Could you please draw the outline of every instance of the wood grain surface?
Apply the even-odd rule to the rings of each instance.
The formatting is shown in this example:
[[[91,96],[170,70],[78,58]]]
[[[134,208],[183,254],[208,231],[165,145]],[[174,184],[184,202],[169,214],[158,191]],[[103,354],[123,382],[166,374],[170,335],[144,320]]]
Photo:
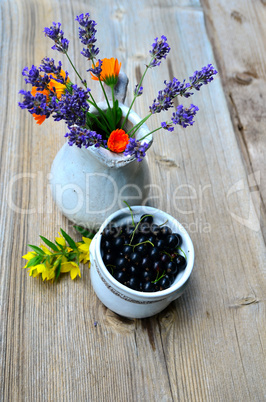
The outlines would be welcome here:
[[[192,401],[262,401],[266,400],[265,373],[265,245],[262,232],[265,168],[265,131],[266,127],[264,106],[265,90],[265,2],[229,2],[225,0],[203,1],[204,9],[198,0],[97,0],[85,1],[66,0],[1,0],[0,5],[0,81],[1,91],[0,124],[1,206],[0,225],[1,243],[0,302],[0,401]],[[165,81],[175,76],[181,80],[210,62],[218,67],[220,76],[194,96],[193,101],[200,109],[194,126],[185,130],[180,128],[173,133],[158,133],[147,156],[153,183],[149,204],[160,208],[176,217],[188,230],[194,243],[196,259],[190,283],[184,295],[155,317],[141,320],[130,320],[120,317],[104,307],[97,298],[91,286],[88,267],[82,267],[82,278],[74,281],[65,276],[55,285],[48,284],[27,276],[21,256],[27,252],[27,244],[38,244],[38,234],[53,239],[61,227],[79,240],[71,223],[58,211],[51,198],[48,183],[52,161],[64,142],[65,125],[48,119],[41,127],[37,126],[29,114],[18,108],[19,90],[26,87],[21,72],[25,66],[38,65],[45,55],[63,61],[64,67],[75,81],[72,66],[59,54],[51,50],[52,42],[43,36],[43,28],[60,21],[66,37],[71,41],[69,52],[77,67],[84,75],[89,67],[85,58],[79,54],[82,48],[78,38],[78,28],[75,16],[88,11],[97,23],[97,38],[101,57],[117,57],[129,78],[129,90],[126,103],[130,104],[133,89],[149,58],[148,52],[155,37],[166,35],[171,48],[170,54],[160,67],[150,71],[144,83],[144,94],[137,101],[135,111],[143,116]],[[157,115],[149,124],[151,130],[172,116],[170,111],[163,116]],[[93,82],[90,87],[97,92]]]

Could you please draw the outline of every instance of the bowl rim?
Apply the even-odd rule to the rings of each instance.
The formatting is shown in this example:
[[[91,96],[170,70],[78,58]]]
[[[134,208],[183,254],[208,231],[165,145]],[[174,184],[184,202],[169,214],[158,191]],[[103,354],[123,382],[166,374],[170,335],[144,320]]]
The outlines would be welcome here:
[[[133,212],[144,210],[150,212],[162,213],[169,220],[174,221],[175,226],[177,226],[182,235],[182,239],[186,241],[189,252],[187,254],[187,265],[180,279],[168,288],[154,292],[146,292],[133,290],[117,281],[109,272],[102,259],[100,251],[100,246],[103,230],[111,221],[126,213],[130,217],[130,212],[128,207],[120,209],[111,214],[102,224],[95,236],[95,252],[98,262],[102,269],[104,274],[111,284],[117,289],[126,293],[132,297],[155,299],[161,299],[178,292],[188,280],[194,267],[194,260],[195,256],[193,243],[187,231],[178,220],[171,215],[155,207],[136,205],[130,207]]]

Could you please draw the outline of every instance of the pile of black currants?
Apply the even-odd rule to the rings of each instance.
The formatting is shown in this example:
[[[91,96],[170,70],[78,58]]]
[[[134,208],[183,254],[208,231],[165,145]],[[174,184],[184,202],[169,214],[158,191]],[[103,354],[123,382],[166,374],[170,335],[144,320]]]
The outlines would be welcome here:
[[[147,292],[155,292],[169,288],[173,283],[178,273],[185,269],[187,264],[185,255],[181,248],[182,242],[181,234],[173,233],[170,227],[163,224],[162,226],[155,224],[152,215],[142,215],[139,222],[135,223],[132,215],[132,224],[128,225],[123,225],[118,227],[111,224],[106,227],[102,233],[101,244],[101,253],[104,264],[113,277],[119,282],[133,290]]]

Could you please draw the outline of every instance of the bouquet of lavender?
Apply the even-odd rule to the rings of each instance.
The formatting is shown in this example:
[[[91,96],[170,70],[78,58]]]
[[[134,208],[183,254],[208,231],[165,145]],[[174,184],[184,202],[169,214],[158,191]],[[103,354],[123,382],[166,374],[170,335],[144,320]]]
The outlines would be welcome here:
[[[122,112],[114,95],[121,66],[117,59],[111,58],[98,59],[99,50],[96,46],[96,22],[90,19],[90,14],[86,13],[76,17],[79,27],[79,37],[84,47],[81,53],[92,64],[88,70],[92,79],[98,81],[107,103],[108,107],[106,111],[101,110],[98,106],[90,89],[75,67],[68,54],[69,41],[65,38],[60,23],[55,23],[49,28],[44,29],[44,34],[54,41],[53,49],[66,55],[81,83],[82,87],[75,84],[71,81],[68,72],[63,70],[61,61],[56,67],[54,60],[47,57],[43,59],[39,67],[24,68],[22,73],[26,82],[32,85],[31,91],[20,90],[20,94],[24,96],[23,102],[19,102],[20,107],[29,111],[38,124],[42,124],[51,115],[55,121],[65,120],[68,130],[65,135],[70,146],[87,147],[93,146],[106,148],[110,151],[136,157],[138,161],[142,160],[148,147],[144,140],[150,134],[162,129],[172,132],[175,125],[180,125],[185,128],[193,124],[198,107],[192,104],[187,108],[180,104],[173,114],[170,121],[165,121],[157,128],[138,140],[135,139],[135,133],[153,114],[162,112],[174,107],[173,100],[178,96],[187,98],[194,94],[191,90],[200,90],[201,86],[209,83],[217,72],[210,63],[199,71],[195,71],[188,81],[184,80],[182,82],[175,78],[171,81],[164,81],[164,88],[160,91],[149,108],[148,114],[137,124],[125,133],[125,123],[137,97],[141,96],[143,92],[143,80],[148,70],[160,65],[162,59],[166,58],[170,50],[166,37],[156,38],[150,51],[150,61],[147,65],[140,81],[134,88],[134,95],[126,117],[122,119]],[[109,102],[103,83],[111,88],[112,94],[112,102]],[[91,105],[98,110],[98,115],[90,112]]]

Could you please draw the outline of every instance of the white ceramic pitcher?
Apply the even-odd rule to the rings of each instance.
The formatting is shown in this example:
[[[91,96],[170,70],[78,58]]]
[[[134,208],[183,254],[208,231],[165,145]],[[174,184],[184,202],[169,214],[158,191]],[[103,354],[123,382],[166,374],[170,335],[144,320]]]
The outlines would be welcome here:
[[[113,153],[101,147],[78,148],[76,145],[70,146],[66,142],[56,156],[52,165],[50,183],[53,199],[64,215],[73,222],[86,228],[97,229],[110,214],[125,206],[123,201],[127,201],[131,205],[143,205],[147,199],[150,185],[150,178],[148,166],[145,157],[142,162],[138,162],[135,157]],[[127,77],[121,73],[115,92],[116,98],[120,101],[124,101],[127,87]],[[135,112],[131,110],[125,128],[126,130],[142,120]],[[146,124],[143,124],[136,134],[136,139],[140,139],[150,132]],[[123,118],[127,115],[128,107],[120,103]],[[103,110],[107,109],[107,102],[101,102],[97,105]],[[152,142],[152,134],[143,140],[150,146]],[[90,112],[97,112],[91,108]]]

